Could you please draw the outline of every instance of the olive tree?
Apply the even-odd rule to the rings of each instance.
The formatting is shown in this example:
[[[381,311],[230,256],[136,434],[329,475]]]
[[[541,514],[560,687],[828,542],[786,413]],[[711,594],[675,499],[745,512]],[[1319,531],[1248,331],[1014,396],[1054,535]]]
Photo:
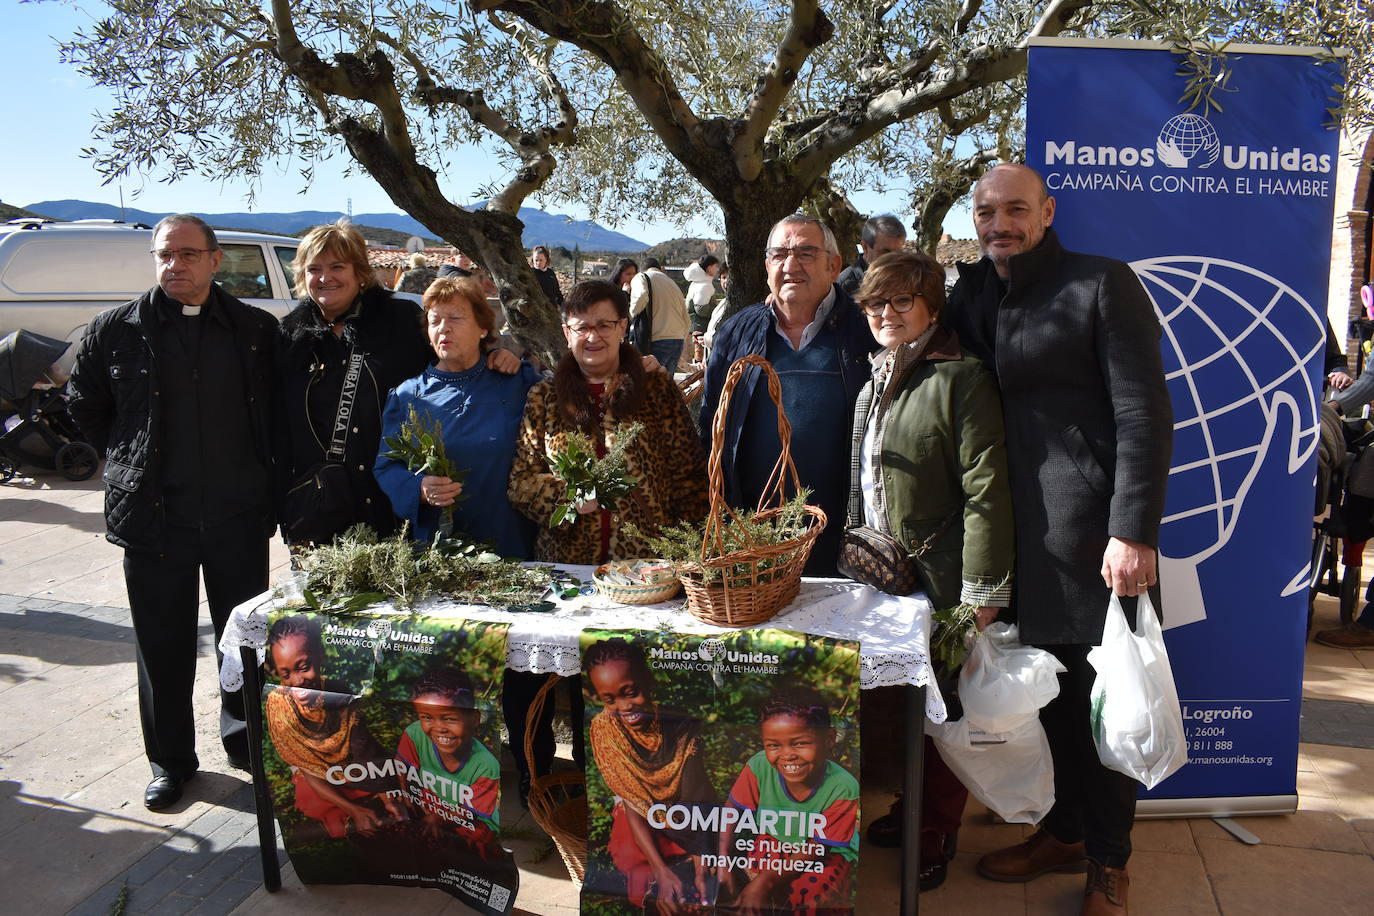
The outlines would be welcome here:
[[[1180,58],[1200,99],[1224,92],[1227,39],[1356,46],[1347,100],[1368,84],[1368,12],[1361,0],[1312,7],[1271,0],[1222,5],[1214,0],[1000,0],[712,0],[110,0],[111,14],[63,45],[65,57],[116,94],[117,105],[101,116],[91,157],[111,178],[130,170],[173,177],[185,172],[251,178],[283,154],[301,160],[306,182],[316,161],[343,154],[374,178],[400,208],[483,263],[496,279],[516,336],[546,359],[563,349],[555,317],[523,259],[517,213],[524,200],[575,201],[612,226],[621,217],[720,220],[732,269],[731,307],[763,298],[766,288],[761,256],[771,224],[802,206],[825,214],[851,238],[861,218],[845,200],[845,190],[904,185],[915,189],[922,243],[933,244],[938,222],[989,162],[1019,156],[1027,47],[1033,37],[1064,35],[1162,37],[1194,50]],[[455,144],[476,144],[491,154],[506,176],[491,187],[476,186],[448,167],[446,154]],[[1346,117],[1366,117],[1367,105],[1349,106]]]

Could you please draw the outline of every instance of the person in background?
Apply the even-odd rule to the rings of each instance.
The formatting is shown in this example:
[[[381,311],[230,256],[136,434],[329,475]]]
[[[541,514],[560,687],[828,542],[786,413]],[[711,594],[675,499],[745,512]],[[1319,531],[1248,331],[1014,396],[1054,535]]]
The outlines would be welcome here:
[[[531,265],[542,290],[551,303],[557,307],[562,305],[563,295],[557,276],[550,266],[550,255],[548,249],[540,244],[532,249]]]
[[[892,215],[883,215],[867,219],[861,232],[861,255],[841,273],[837,281],[840,287],[851,295],[855,295],[869,265],[877,258],[886,253],[903,250],[906,242],[906,230],[900,221]]]
[[[1325,326],[1326,335],[1326,347],[1324,357],[1324,368],[1327,384],[1336,392],[1346,392],[1356,381],[1348,374],[1348,366],[1345,354],[1328,319]],[[1369,392],[1374,397],[1374,387]],[[1365,398],[1366,401],[1372,398]]]
[[[712,313],[711,304],[715,297],[715,282],[720,270],[722,262],[713,255],[707,254],[684,268],[683,276],[690,284],[686,297],[694,333],[703,333]]]
[[[913,250],[884,254],[872,262],[860,286],[857,300],[881,349],[873,356],[873,379],[858,395],[852,433],[858,449],[852,465],[848,525],[867,525],[896,539],[910,552],[931,537],[930,549],[916,560],[932,606],[941,611],[962,605],[976,608],[976,625],[981,631],[1009,604],[1014,560],[1014,533],[1001,405],[994,376],[980,361],[961,352],[957,335],[939,322],[945,301],[943,267],[922,252]],[[926,736],[923,778],[920,889],[930,891],[945,881],[968,793]],[[902,843],[900,800],[890,813],[871,822],[867,836],[876,846],[893,847]],[[887,710],[903,708],[880,694],[865,698],[865,711],[877,701],[879,735]],[[943,685],[954,682],[958,671],[936,671]]]
[[[702,342],[704,350],[703,361],[703,366],[709,358],[709,352],[714,340],[716,332],[720,324],[726,316],[726,302],[724,298],[713,309],[706,329],[702,338]],[[730,281],[730,270],[728,262],[721,262],[717,279],[720,285],[722,293],[727,295]]]
[[[472,260],[465,254],[459,251],[437,269],[437,278],[454,277],[467,277],[472,275]]]
[[[1352,380],[1347,371],[1345,355],[1328,320],[1325,361],[1326,381],[1331,390],[1328,397],[1342,416],[1360,417],[1365,406],[1374,400],[1374,361],[1368,361],[1357,379]],[[1364,608],[1355,618],[1338,627],[1316,631],[1312,637],[1315,642],[1335,648],[1357,650],[1374,648],[1374,583],[1366,589]],[[1374,500],[1349,488],[1343,497],[1341,511],[1345,521],[1343,548],[1355,562],[1348,565],[1357,565],[1374,516]],[[1342,437],[1340,444],[1344,453],[1344,441]]]
[[[704,334],[709,324],[715,293],[715,280],[720,268],[720,260],[713,255],[708,254],[686,267],[683,276],[690,284],[686,297],[687,306],[691,323],[692,338],[694,342],[693,364],[700,361]]]
[[[401,276],[395,288],[397,292],[423,294],[433,280],[437,278],[437,272],[429,267],[425,254],[418,252],[411,254],[408,260],[409,268]]]
[[[1139,783],[1101,764],[1090,727],[1090,692],[1096,674],[1086,656],[1101,640],[1110,596],[1131,599],[1157,586],[1157,544],[1170,465],[1173,420],[1160,349],[1161,328],[1151,301],[1129,264],[1065,250],[1051,227],[1056,205],[1037,171],[1016,163],[991,168],[974,187],[974,223],[984,258],[964,267],[947,304],[948,320],[965,347],[996,372],[1001,390],[1016,533],[1016,588],[1012,600],[1022,642],[1051,652],[1065,667],[1058,696],[1040,711],[1054,763],[1055,803],[1034,834],[1021,844],[984,855],[978,873],[994,881],[1025,882],[1052,871],[1088,871],[1083,906],[1084,916],[1104,916],[1126,912],[1131,832]],[[1136,601],[1122,601],[1128,621],[1133,621]]]
[[[631,282],[630,301],[630,317],[632,318],[648,307],[652,309],[651,353],[664,368],[671,379],[676,370],[686,339],[691,333],[684,296],[674,281],[664,273],[657,259],[649,258],[645,260],[644,271],[635,275]]]
[[[398,385],[388,396],[382,420],[382,440],[373,471],[396,516],[410,523],[413,537],[422,543],[433,540],[444,509],[453,507],[453,531],[479,541],[489,541],[502,556],[521,559],[532,557],[534,526],[513,508],[505,494],[527,393],[540,377],[526,362],[516,374],[503,374],[488,367],[486,352],[496,343],[495,315],[476,281],[470,278],[442,278],[433,282],[423,297],[425,328],[437,360],[421,374]],[[467,474],[460,482],[434,475],[421,476],[408,470],[404,461],[386,457],[385,438],[396,436],[413,408],[424,426],[440,423],[446,455]]]
[[[621,258],[617,263],[609,278],[609,282],[624,291],[627,297],[630,295],[632,279],[639,273],[639,265],[633,259]]]
[[[203,576],[216,649],[232,608],[268,588],[268,540],[273,532],[271,412],[276,321],[270,314],[229,296],[213,280],[224,254],[212,229],[198,217],[182,213],[160,220],[150,238],[156,285],[137,299],[94,318],[80,344],[70,384],[70,411],[88,441],[104,458],[106,538],[124,549],[123,565],[135,639],[139,706],[145,751],[154,775],[142,798],[147,809],[162,810],[175,804],[198,769],[192,699],[197,654],[199,585]],[[220,693],[220,737],[231,767],[250,769],[242,693]]]
[[[779,374],[783,408],[793,427],[793,457],[802,486],[812,489],[811,501],[824,509],[830,521],[814,545],[805,570],[808,576],[834,576],[849,487],[851,425],[855,399],[870,376],[869,354],[877,347],[862,314],[850,296],[834,284],[841,263],[832,230],[814,217],[799,213],[781,219],[772,229],[764,256],[770,291],[769,301],[745,307],[720,325],[708,361],[700,423],[702,441],[709,444],[721,392],[731,363],[747,354],[762,354]],[[759,371],[749,370],[734,391],[725,428],[722,462],[728,504],[753,509],[762,496],[780,451],[776,410]]]

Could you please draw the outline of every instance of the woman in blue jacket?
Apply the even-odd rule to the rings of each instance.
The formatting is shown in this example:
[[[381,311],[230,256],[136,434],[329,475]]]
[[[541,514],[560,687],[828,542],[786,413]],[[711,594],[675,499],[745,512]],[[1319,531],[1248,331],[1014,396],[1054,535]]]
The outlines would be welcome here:
[[[437,360],[419,375],[399,384],[389,395],[382,418],[382,437],[397,436],[412,407],[425,425],[440,424],[447,457],[466,474],[462,481],[410,472],[403,462],[388,457],[384,440],[373,473],[397,516],[409,522],[416,541],[432,540],[445,508],[454,507],[453,530],[475,540],[490,541],[500,555],[522,559],[530,557],[534,527],[506,499],[506,486],[528,391],[540,377],[526,362],[513,376],[490,369],[483,352],[497,340],[496,319],[477,280],[449,276],[434,281],[423,296],[425,328]]]

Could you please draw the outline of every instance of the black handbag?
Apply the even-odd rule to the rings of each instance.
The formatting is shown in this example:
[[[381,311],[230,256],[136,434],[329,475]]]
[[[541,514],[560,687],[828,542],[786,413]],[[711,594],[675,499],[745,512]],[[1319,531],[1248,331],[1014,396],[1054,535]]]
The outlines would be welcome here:
[[[326,543],[354,523],[354,487],[345,464],[326,460],[315,465],[293,483],[285,496],[283,526],[292,542]]]
[[[337,407],[331,443],[323,461],[314,465],[292,483],[285,496],[283,508],[283,527],[291,542],[327,543],[356,522],[355,488],[348,469],[344,462],[346,440],[352,417],[363,361],[363,354],[355,348],[351,352]]]
[[[870,526],[856,526],[846,529],[842,536],[837,566],[840,574],[889,594],[908,595],[920,588],[928,589],[915,559],[927,553],[962,510],[960,507],[944,519],[934,532],[909,552],[896,538]]]
[[[626,341],[633,345],[641,355],[649,355],[651,351],[653,323],[653,291],[652,280],[645,272],[644,277],[648,294],[648,300],[643,310],[637,315],[631,318],[626,337]]]

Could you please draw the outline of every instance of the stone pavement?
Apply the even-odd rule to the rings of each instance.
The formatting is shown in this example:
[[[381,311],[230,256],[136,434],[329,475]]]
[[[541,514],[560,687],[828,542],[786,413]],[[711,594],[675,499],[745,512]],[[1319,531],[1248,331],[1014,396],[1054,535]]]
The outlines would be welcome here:
[[[303,887],[286,864],[281,892],[268,895],[261,887],[251,795],[244,774],[228,768],[216,741],[216,684],[208,615],[202,614],[201,660],[196,689],[202,768],[179,807],[159,814],[143,809],[140,795],[149,777],[138,725],[132,643],[118,550],[103,540],[100,485],[45,476],[0,486],[0,894],[2,912],[53,914],[159,913],[330,914],[340,911],[431,914],[471,912],[456,901],[434,890],[361,887]],[[1374,669],[1374,651],[1359,653],[1309,644],[1304,684],[1303,733],[1298,776],[1301,808],[1296,815],[1241,820],[1263,843],[1244,846],[1208,819],[1141,821],[1135,831],[1131,897],[1136,913],[1370,913],[1374,873]],[[971,802],[948,883],[922,899],[924,913],[1076,914],[1082,877],[1051,875],[1025,886],[981,881],[973,871],[978,854],[1017,840],[1028,828],[992,824],[980,806]],[[516,804],[508,804],[502,820],[522,873],[517,913],[560,914],[576,912],[576,892],[547,840]],[[866,847],[860,871],[859,914],[894,913],[898,891],[896,853]],[[880,812],[887,806],[879,788],[896,783],[896,773],[866,772],[865,811]],[[1334,601],[1320,598],[1317,627],[1335,625]],[[273,563],[284,566],[284,553],[274,545]]]

